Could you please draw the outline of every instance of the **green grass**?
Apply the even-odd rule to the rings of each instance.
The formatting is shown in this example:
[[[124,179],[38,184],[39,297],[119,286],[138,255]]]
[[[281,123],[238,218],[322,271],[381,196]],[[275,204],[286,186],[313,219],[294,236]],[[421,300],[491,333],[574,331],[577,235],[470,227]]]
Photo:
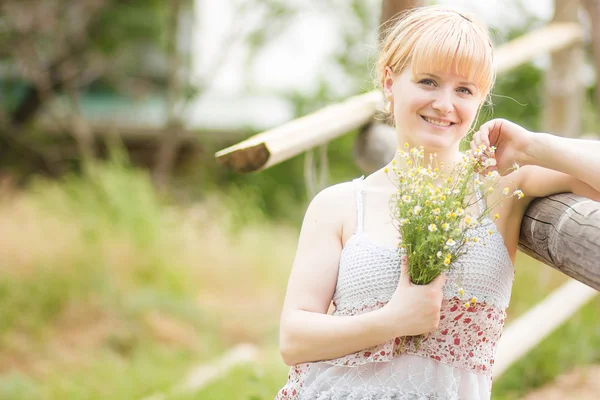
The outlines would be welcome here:
[[[18,372],[0,376],[0,398],[5,399],[108,399],[136,399],[158,392],[168,390],[188,369],[194,361],[192,354],[181,350],[177,351],[149,342],[142,342],[135,345],[125,357],[107,349],[101,348],[88,355],[91,359],[84,367],[62,366],[49,373],[42,381]]]
[[[234,400],[260,400],[273,399],[276,393],[285,382],[287,378],[288,368],[280,359],[277,349],[271,348],[264,352],[262,360],[256,363],[252,363],[240,366],[233,369],[225,376],[202,389],[196,393],[198,397],[204,400],[219,400],[223,399]]]
[[[214,359],[236,343],[247,341],[263,346],[276,340],[279,308],[288,271],[281,267],[290,265],[296,237],[295,229],[266,222],[261,212],[247,212],[254,216],[252,226],[241,226],[239,216],[254,203],[244,204],[244,193],[239,192],[234,199],[220,197],[208,198],[202,206],[177,206],[157,195],[147,174],[118,162],[87,166],[84,174],[68,176],[59,182],[39,181],[27,190],[0,204],[0,252],[3,256],[0,285],[0,399],[135,399],[159,392],[167,393],[195,366]],[[271,244],[276,240],[281,244],[275,250]],[[237,208],[234,214],[227,208],[233,205]],[[186,398],[186,394],[174,396],[168,398]]]

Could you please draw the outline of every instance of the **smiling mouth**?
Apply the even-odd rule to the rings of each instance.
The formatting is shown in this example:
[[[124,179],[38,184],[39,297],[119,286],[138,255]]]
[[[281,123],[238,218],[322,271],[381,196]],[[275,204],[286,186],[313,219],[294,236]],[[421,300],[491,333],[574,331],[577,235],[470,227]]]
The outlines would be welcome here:
[[[422,119],[431,124],[436,126],[446,128],[444,127],[449,127],[455,124],[456,123],[451,122],[438,120],[423,116],[421,116]]]

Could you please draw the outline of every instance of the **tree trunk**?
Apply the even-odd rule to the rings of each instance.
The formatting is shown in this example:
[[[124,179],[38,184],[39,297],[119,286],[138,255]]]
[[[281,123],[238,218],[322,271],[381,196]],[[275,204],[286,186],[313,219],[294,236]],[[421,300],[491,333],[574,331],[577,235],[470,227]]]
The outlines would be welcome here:
[[[170,4],[167,51],[169,66],[169,70],[167,94],[167,125],[163,136],[160,141],[159,147],[156,156],[156,160],[153,177],[156,185],[159,189],[163,189],[167,186],[181,143],[180,137],[181,137],[182,124],[180,116],[177,110],[178,102],[183,100],[182,91],[181,67],[182,65],[180,53],[178,46],[179,20],[182,7],[182,0],[171,0]]]
[[[600,89],[599,85],[600,79],[600,1],[596,0],[582,0],[582,4],[585,8],[589,16],[590,22],[592,52],[593,56],[593,61],[596,78],[596,88],[595,92],[596,102],[596,108],[600,113]]]
[[[408,9],[413,8],[421,4],[423,0],[382,0],[382,9],[380,21],[380,35],[388,28],[394,17],[395,17],[401,12]]]
[[[96,37],[101,26],[101,16],[103,9],[111,5],[112,1],[98,2],[98,6],[90,9],[91,17],[83,19],[88,26],[81,30],[87,33],[85,35],[81,34],[62,55],[57,56],[54,60],[49,60],[48,65],[45,72],[46,76],[46,83],[43,88],[36,82],[28,82],[25,91],[23,98],[17,106],[10,117],[11,128],[7,131],[16,134],[21,126],[26,124],[33,119],[46,101],[50,100],[51,94],[63,88],[64,82],[60,72],[62,67],[75,59],[80,60],[85,59],[85,55],[90,44],[88,39]]]
[[[584,61],[583,46],[577,43],[568,49],[551,54],[551,64],[546,74],[542,129],[549,132],[578,137],[581,133],[581,110],[583,103],[585,89],[581,77],[581,71]],[[555,14],[552,22],[578,22],[579,0],[555,0]]]
[[[86,162],[91,161],[95,158],[95,138],[89,124],[85,119],[82,114],[79,94],[76,85],[70,85],[68,84],[64,86],[71,101],[71,111],[70,122],[72,134],[75,140],[81,159]]]

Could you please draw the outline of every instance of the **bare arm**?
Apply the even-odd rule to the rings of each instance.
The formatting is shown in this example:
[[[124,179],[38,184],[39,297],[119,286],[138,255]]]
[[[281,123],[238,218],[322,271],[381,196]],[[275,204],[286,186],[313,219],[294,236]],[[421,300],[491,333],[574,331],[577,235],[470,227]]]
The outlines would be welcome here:
[[[600,141],[567,138],[546,134],[542,134],[536,133],[530,143],[527,153],[528,157],[524,164],[531,164],[564,173],[573,177],[592,187],[596,192],[600,192]]]
[[[336,286],[339,259],[342,248],[341,240],[342,216],[341,205],[352,203],[353,189],[352,184],[347,183],[331,187],[318,194],[311,203],[306,213],[301,231],[296,255],[290,276],[280,324],[280,351],[285,364],[292,365],[304,362],[336,358],[385,342],[395,335],[387,325],[381,310],[356,316],[334,316],[326,314]]]

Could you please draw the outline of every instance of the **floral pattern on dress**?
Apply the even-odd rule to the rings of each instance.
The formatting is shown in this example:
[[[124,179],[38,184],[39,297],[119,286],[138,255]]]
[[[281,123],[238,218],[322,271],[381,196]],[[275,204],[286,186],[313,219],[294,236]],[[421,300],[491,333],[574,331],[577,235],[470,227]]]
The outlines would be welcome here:
[[[504,310],[482,303],[471,304],[468,308],[464,307],[464,301],[456,297],[442,301],[440,323],[436,331],[420,336],[399,337],[358,352],[334,359],[321,361],[336,366],[354,367],[373,362],[388,362],[405,353],[433,359],[452,366],[477,373],[491,376],[496,344],[500,338],[506,314]],[[294,400],[301,393],[305,377],[310,367],[310,362],[291,367],[287,384],[279,391],[275,400]],[[377,301],[369,305],[363,305],[360,310],[336,310],[336,315],[355,315],[371,311],[383,307],[385,302]]]
[[[288,380],[285,386],[279,390],[274,400],[293,400],[298,399],[303,388],[303,384],[306,376],[310,367],[310,363],[303,363],[291,367],[288,376]]]
[[[482,303],[471,304],[468,308],[464,308],[464,300],[456,297],[442,301],[440,321],[437,331],[418,336],[398,337],[381,344],[339,358],[321,361],[332,365],[354,367],[373,362],[387,362],[404,353],[430,358],[455,367],[481,374],[491,374],[491,369],[493,365],[496,344],[501,335],[506,314],[502,309]],[[363,308],[362,313],[382,307],[385,303],[379,301]],[[336,315],[346,315],[345,311],[341,311]],[[360,314],[353,310],[352,314]]]
[[[472,304],[468,307],[464,307],[464,301],[456,297],[443,302],[441,312],[440,322],[437,330],[421,337],[407,337],[398,351],[434,359],[440,362],[477,373],[490,375],[493,366],[496,345],[501,336],[506,314],[504,310],[484,303]]]

